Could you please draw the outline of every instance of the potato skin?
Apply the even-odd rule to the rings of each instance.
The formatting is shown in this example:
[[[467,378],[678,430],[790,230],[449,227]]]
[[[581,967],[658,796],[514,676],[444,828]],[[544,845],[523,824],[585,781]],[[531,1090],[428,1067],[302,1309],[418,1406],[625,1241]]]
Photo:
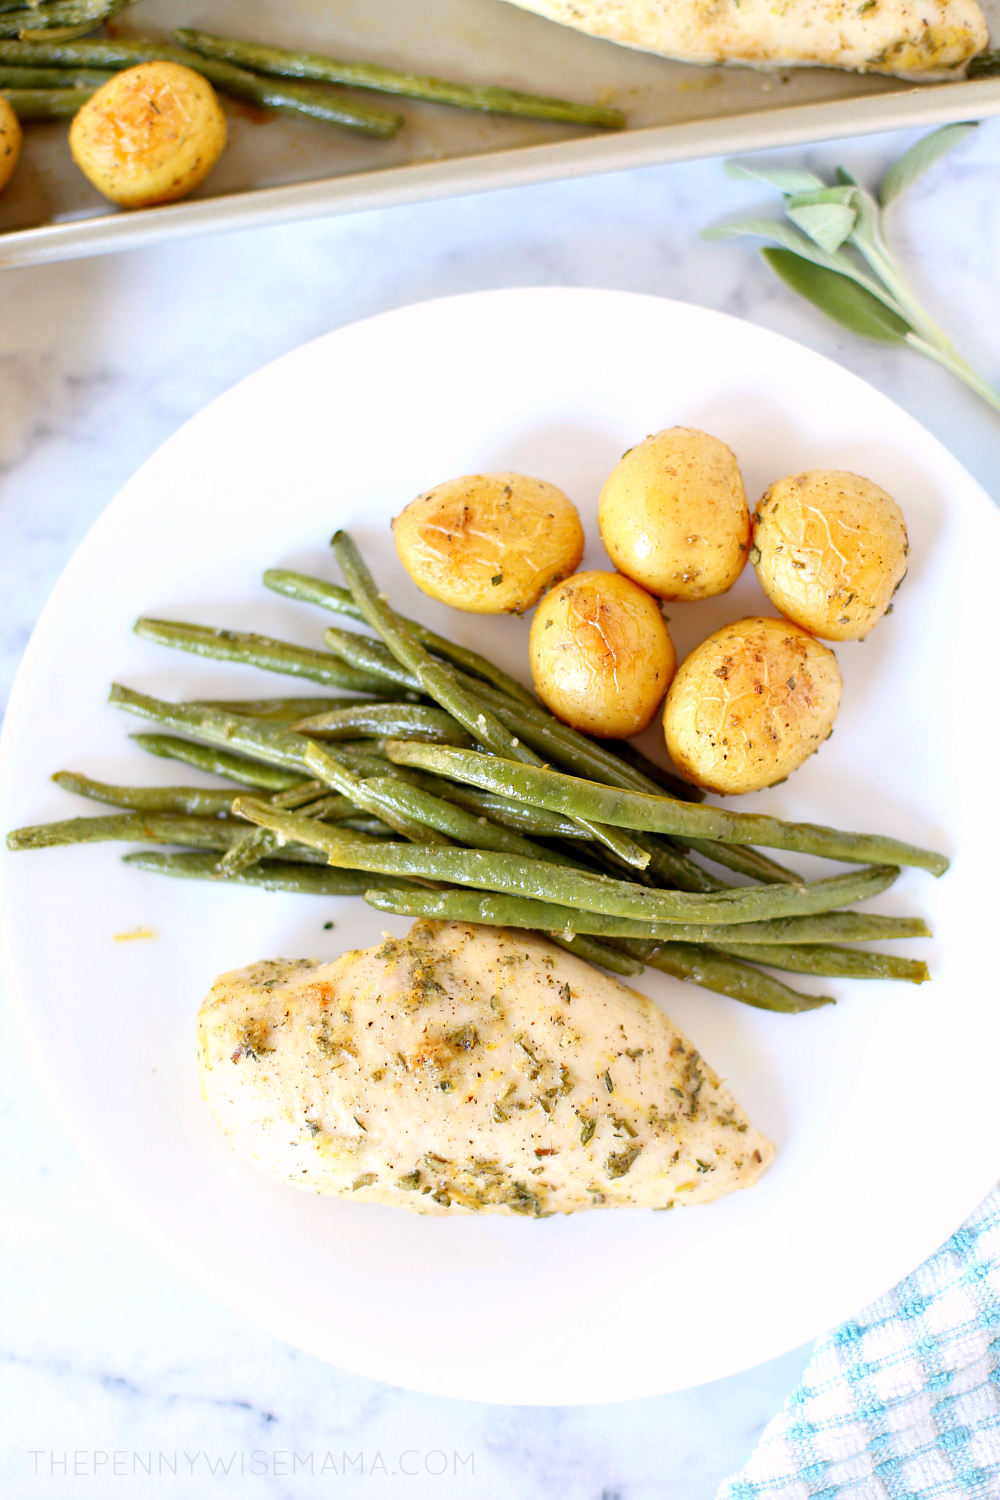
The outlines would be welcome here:
[[[415,499],[391,522],[398,554],[409,575],[425,594],[460,609],[482,614],[520,613],[532,607],[546,590],[575,570],[585,548],[583,529],[576,508],[562,492],[547,482],[511,472],[466,475],[440,484]]]
[[[528,645],[533,683],[543,702],[559,719],[586,733],[609,738],[624,738],[642,731],[653,719],[677,665],[675,651],[658,605],[646,591],[622,575],[597,570],[575,574],[554,588],[542,600],[533,619]]]
[[[12,175],[19,157],[22,141],[22,132],[19,119],[9,102],[0,93],[0,192],[4,188]]]
[[[696,600],[726,592],[738,578],[746,562],[750,543],[750,518],[745,492],[734,454],[721,440],[693,428],[675,427],[650,436],[626,453],[606,481],[599,500],[598,525],[606,550],[617,569],[663,600]]]
[[[178,63],[156,60],[126,69],[104,84],[74,117],[69,134],[71,152],[78,166],[100,192],[123,207],[140,208],[181,199],[205,178],[226,144],[226,119],[211,85],[201,75]]]
[[[667,750],[681,774],[698,786],[723,794],[756,791],[781,781],[806,760],[830,734],[839,705],[843,682],[833,652],[800,627],[783,619],[750,617],[724,626],[691,652],[679,668],[668,693],[663,720]]]
[[[791,475],[770,486],[756,507],[751,557],[764,592],[786,617],[821,637],[835,641],[863,638],[886,612],[907,568],[908,542],[903,514],[893,499],[874,482],[848,472],[819,470]]]

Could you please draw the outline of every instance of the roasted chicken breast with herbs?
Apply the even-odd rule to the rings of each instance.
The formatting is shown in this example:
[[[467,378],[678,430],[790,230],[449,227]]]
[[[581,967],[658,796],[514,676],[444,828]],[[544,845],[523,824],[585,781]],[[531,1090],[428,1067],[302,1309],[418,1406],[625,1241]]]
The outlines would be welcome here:
[[[707,1063],[651,1001],[535,935],[461,923],[420,921],[403,940],[389,937],[377,948],[346,953],[335,962],[269,960],[219,977],[201,1007],[197,1026],[204,1098],[236,1150],[266,1173],[305,1189],[437,1214],[488,1211],[535,1216],[598,1207],[670,1207],[704,1202],[755,1182],[773,1155],[773,1145],[750,1124]]]
[[[511,0],[520,7],[589,34],[677,60],[702,64],[733,63],[762,67],[817,65],[890,74],[919,81],[952,76],[989,43],[986,21],[976,0],[781,0],[646,0]]]

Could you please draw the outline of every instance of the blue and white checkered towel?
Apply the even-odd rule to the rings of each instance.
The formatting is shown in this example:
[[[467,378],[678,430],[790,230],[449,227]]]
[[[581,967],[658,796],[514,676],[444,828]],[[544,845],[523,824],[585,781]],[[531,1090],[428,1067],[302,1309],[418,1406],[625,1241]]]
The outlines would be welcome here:
[[[799,1386],[767,1428],[745,1469],[722,1485],[716,1500],[959,1500],[1000,1500],[1000,1186],[935,1254],[892,1290],[853,1319],[819,1340]]]

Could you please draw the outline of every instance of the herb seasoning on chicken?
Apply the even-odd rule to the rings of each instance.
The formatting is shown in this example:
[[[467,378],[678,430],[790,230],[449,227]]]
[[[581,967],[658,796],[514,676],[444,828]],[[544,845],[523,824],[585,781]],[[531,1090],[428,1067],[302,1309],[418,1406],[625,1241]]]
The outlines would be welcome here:
[[[204,1096],[237,1152],[271,1175],[307,1189],[434,1213],[503,1212],[538,1217],[596,1207],[670,1207],[705,1202],[756,1181],[774,1153],[771,1143],[756,1131],[700,1055],[651,1001],[534,935],[461,923],[416,922],[407,937],[345,954],[335,962],[269,960],[219,977],[202,1006],[197,1029]]]

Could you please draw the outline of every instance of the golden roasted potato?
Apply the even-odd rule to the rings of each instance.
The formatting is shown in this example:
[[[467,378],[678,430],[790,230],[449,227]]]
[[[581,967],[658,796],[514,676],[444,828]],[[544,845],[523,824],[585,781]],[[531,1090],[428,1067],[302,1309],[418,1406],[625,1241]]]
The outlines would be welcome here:
[[[211,85],[197,72],[171,61],[152,61],[122,71],[102,86],[74,117],[68,135],[73,158],[92,184],[110,200],[129,208],[145,207],[181,199],[204,179],[226,145],[226,119]]]
[[[697,600],[724,592],[737,580],[746,562],[750,540],[750,518],[743,484],[734,455],[721,440],[693,428],[674,427],[648,437],[625,454],[602,488],[597,521],[606,550],[617,569],[663,600]]]
[[[16,166],[19,157],[22,141],[22,133],[19,120],[14,110],[6,98],[0,93],[0,192],[6,186]]]
[[[667,696],[663,720],[667,748],[673,762],[687,779],[706,789],[724,794],[756,791],[787,778],[830,735],[839,705],[843,682],[833,652],[800,627],[783,619],[746,618],[721,628],[691,652],[678,669]]]
[[[817,635],[832,640],[853,640],[865,636],[889,608],[891,600],[907,569],[908,540],[903,515],[895,501],[874,482],[848,472],[820,470],[790,475],[769,487],[756,508],[751,558],[764,591],[786,617]]]
[[[406,570],[423,593],[462,610],[484,614],[525,611],[534,605],[545,590],[574,571],[582,556],[585,537],[577,511],[567,497],[553,485],[518,473],[472,474],[439,484],[410,503],[392,522],[397,551]]]
[[[609,738],[624,738],[642,731],[652,720],[675,670],[676,654],[657,602],[635,583],[619,574],[591,570],[574,575],[552,589],[542,600],[533,619],[529,641],[530,665],[535,688],[544,703],[561,720],[586,733]]]

